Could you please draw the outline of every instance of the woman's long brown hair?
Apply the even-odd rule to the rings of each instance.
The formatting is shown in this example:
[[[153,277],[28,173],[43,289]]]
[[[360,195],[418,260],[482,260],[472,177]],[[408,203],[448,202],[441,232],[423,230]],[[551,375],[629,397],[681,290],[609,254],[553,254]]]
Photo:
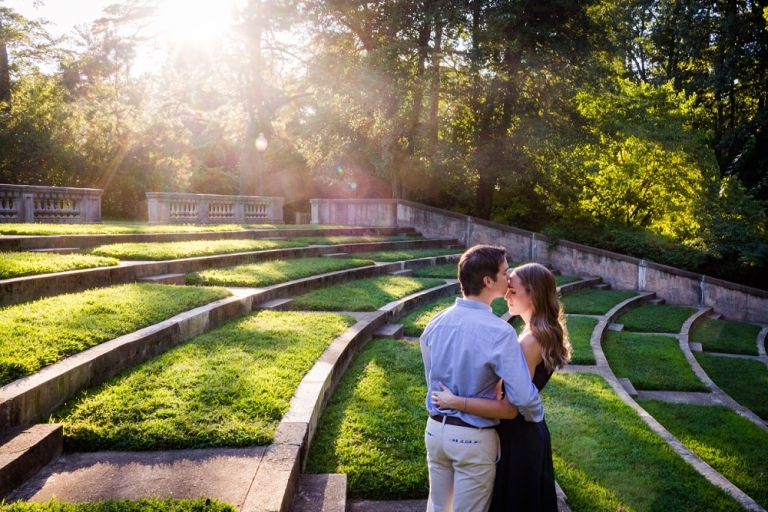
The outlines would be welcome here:
[[[530,322],[525,328],[538,340],[542,348],[542,357],[547,371],[551,372],[566,365],[571,360],[571,346],[567,331],[562,307],[559,300],[555,279],[551,272],[545,267],[536,263],[529,263],[516,268],[512,273],[518,276],[522,285],[530,296],[533,312]]]

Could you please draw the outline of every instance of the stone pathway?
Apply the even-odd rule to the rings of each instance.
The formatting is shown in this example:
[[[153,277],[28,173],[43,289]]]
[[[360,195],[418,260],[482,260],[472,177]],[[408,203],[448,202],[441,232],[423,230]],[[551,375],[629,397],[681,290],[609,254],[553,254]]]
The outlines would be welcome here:
[[[670,391],[638,391],[638,399],[642,399],[655,400],[673,403],[679,403],[701,405],[715,405],[726,406],[714,393],[692,392]]]

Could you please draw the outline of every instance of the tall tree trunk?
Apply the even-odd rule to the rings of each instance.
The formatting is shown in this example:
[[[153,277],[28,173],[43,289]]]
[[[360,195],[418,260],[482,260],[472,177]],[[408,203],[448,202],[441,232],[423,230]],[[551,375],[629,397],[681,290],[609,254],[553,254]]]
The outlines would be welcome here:
[[[439,124],[438,120],[439,106],[440,72],[442,56],[442,46],[443,24],[442,19],[437,19],[435,23],[435,28],[434,45],[431,58],[432,60],[432,73],[430,87],[430,102],[429,117],[427,135],[431,152],[434,152],[436,146],[438,141],[438,134]]]
[[[248,45],[250,49],[249,66],[245,76],[245,95],[248,118],[248,124],[241,149],[240,168],[240,195],[257,195],[257,191],[256,158],[255,142],[259,133],[265,133],[266,138],[270,136],[269,121],[263,91],[263,57],[261,51],[261,44],[264,22],[263,16],[266,11],[261,0],[249,0],[247,9],[246,26]],[[264,172],[262,167],[259,171]]]
[[[9,112],[11,107],[11,93],[9,69],[9,63],[6,42],[3,36],[3,27],[2,20],[0,20],[0,103],[4,103],[3,110]]]

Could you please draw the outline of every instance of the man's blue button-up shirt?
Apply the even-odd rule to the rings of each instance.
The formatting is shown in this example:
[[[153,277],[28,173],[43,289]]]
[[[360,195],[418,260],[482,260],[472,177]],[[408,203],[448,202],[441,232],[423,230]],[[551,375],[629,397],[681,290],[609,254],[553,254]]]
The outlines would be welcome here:
[[[457,298],[455,305],[437,314],[429,323],[420,339],[428,387],[426,405],[430,415],[444,414],[457,417],[470,424],[479,427],[490,427],[499,423],[499,419],[487,419],[456,410],[441,410],[431,403],[431,391],[441,391],[439,383],[444,383],[456,396],[496,399],[495,389],[500,378],[504,380],[504,389],[511,403],[517,406],[527,421],[538,422],[543,420],[543,408],[538,391],[533,383],[515,331],[511,326],[494,315],[489,305],[481,302]]]

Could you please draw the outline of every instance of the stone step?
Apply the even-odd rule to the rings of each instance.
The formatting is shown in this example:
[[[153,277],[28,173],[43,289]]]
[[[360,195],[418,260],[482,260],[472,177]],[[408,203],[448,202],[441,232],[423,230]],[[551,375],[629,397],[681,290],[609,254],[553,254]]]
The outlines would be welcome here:
[[[466,249],[466,246],[463,244],[447,244],[443,246],[443,248],[448,249]]]
[[[418,238],[422,237],[421,233],[415,232],[410,232],[408,233],[400,233],[399,236],[404,236],[408,238]]]
[[[263,238],[259,238],[258,240],[262,240],[281,241],[287,241],[288,239],[288,237],[267,237]]]
[[[400,236],[408,234],[417,233],[416,229],[413,227],[400,227],[397,232]]]
[[[723,315],[718,313],[712,313],[707,315],[708,318],[714,320],[719,320],[723,318]]]
[[[388,272],[387,275],[393,276],[408,277],[412,277],[413,275],[413,270],[411,269],[402,269],[404,270],[399,270],[391,272]]]
[[[666,304],[666,300],[661,298],[653,298],[655,299],[651,299],[646,303],[653,305],[662,305]]]
[[[608,330],[617,332],[621,332],[625,329],[623,324],[612,323],[608,325]]]
[[[638,393],[628,378],[617,378],[618,381],[631,398],[635,399],[639,396]]]
[[[703,351],[703,347],[701,343],[699,342],[689,342],[689,347],[692,352],[701,352]]]
[[[4,498],[18,487],[24,483],[61,454],[63,449],[63,429],[61,424],[38,424],[27,428],[15,430],[0,438],[0,488],[0,498]]]
[[[427,508],[427,500],[403,500],[381,501],[370,501],[365,500],[361,501],[351,501],[349,505],[349,512],[424,512]]]
[[[559,270],[550,270],[551,274],[555,276],[561,276],[562,274],[563,273]]]
[[[28,252],[45,253],[68,254],[78,253],[81,249],[74,247],[76,248],[56,248],[34,249]]]
[[[592,286],[592,289],[601,290],[609,290],[611,289],[611,285],[607,283],[599,283],[601,284],[596,284]]]
[[[299,478],[297,489],[290,512],[346,512],[347,508],[346,498],[347,490],[347,474],[302,474]]]
[[[137,278],[135,281],[145,283],[163,284],[174,285],[186,285],[186,274],[164,274],[160,275]]]
[[[541,265],[543,266],[549,270],[553,270],[553,265],[550,263],[545,263]]]
[[[280,299],[275,299],[260,303],[253,306],[254,311],[255,310],[288,311],[292,311],[295,310],[295,307],[293,299],[287,298],[282,298]]]
[[[323,254],[322,256],[326,258],[347,258],[349,254],[350,253],[338,252],[340,253],[335,253]]]
[[[373,333],[373,338],[397,339],[401,339],[403,336],[403,332],[404,326],[401,324],[386,324],[376,329]]]

